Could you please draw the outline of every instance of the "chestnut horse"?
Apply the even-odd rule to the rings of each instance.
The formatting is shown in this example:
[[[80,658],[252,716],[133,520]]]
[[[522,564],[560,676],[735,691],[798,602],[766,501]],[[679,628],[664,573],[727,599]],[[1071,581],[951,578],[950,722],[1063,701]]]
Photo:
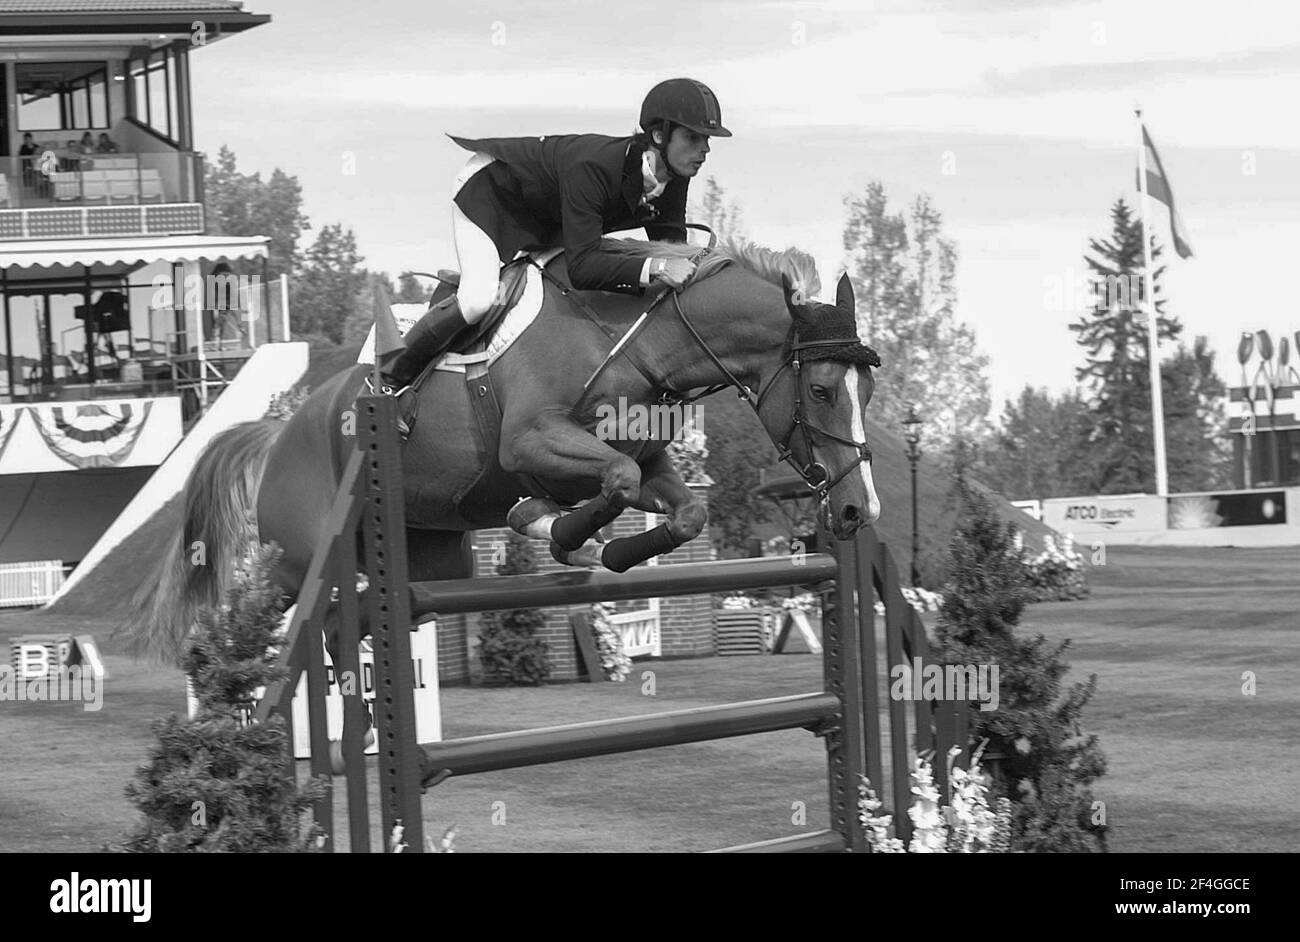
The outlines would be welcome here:
[[[880,516],[863,419],[875,385],[870,367],[880,363],[852,331],[853,296],[847,278],[841,279],[835,306],[807,299],[821,289],[811,257],[795,250],[777,252],[753,245],[724,244],[702,259],[687,286],[662,298],[645,318],[648,301],[633,296],[567,291],[561,257],[544,270],[545,296],[537,317],[479,376],[435,369],[418,388],[410,437],[402,448],[410,579],[422,581],[472,576],[471,530],[505,525],[552,542],[552,551],[561,561],[622,569],[695,538],[706,524],[706,509],[674,469],[663,440],[596,434],[599,418],[620,402],[624,409],[680,404],[730,386],[751,404],[770,438],[819,497],[823,521],[837,538],[845,539]],[[265,420],[237,425],[217,437],[195,465],[184,494],[184,528],[136,607],[128,638],[135,653],[175,662],[199,608],[223,599],[231,569],[252,537],[279,544],[283,552],[272,578],[292,601],[300,589],[354,440],[348,419],[369,367],[347,368],[320,386],[288,421]],[[644,534],[598,545],[589,539],[628,507],[666,515],[666,523]],[[700,250],[681,244],[618,241],[619,251],[640,255],[689,257]],[[197,540],[206,548],[206,565],[192,565],[191,550]]]

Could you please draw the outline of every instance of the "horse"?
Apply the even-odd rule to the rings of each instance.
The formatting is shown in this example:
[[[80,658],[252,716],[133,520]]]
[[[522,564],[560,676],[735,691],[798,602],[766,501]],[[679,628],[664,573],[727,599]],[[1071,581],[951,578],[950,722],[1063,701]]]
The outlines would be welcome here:
[[[650,311],[640,296],[570,290],[560,257],[542,270],[546,294],[534,321],[476,378],[443,369],[426,371],[424,382],[411,392],[415,409],[402,458],[409,575],[416,582],[473,576],[472,530],[509,525],[521,533],[550,540],[553,555],[565,563],[623,569],[698,537],[708,519],[705,504],[683,483],[666,450],[668,440],[595,435],[600,416],[620,401],[624,407],[684,404],[729,387],[748,401],[782,457],[795,467],[819,502],[823,525],[844,540],[881,514],[863,425],[880,359],[859,341],[853,326],[853,293],[846,275],[839,284],[835,306],[810,299],[821,289],[813,259],[795,248],[779,252],[749,243],[726,242],[709,251],[681,290],[665,292]],[[126,635],[132,654],[179,663],[185,639],[200,610],[223,600],[232,570],[253,537],[282,550],[270,579],[290,601],[297,596],[354,441],[347,424],[370,367],[359,365],[341,371],[316,389],[287,421],[268,419],[236,425],[217,436],[197,462],[183,492],[183,524],[158,573],[137,596]],[[663,514],[667,522],[645,533],[601,544],[592,538],[627,507]],[[608,249],[636,257],[696,257],[697,247],[675,243],[606,240]],[[199,540],[206,551],[205,565],[194,565],[190,552]]]

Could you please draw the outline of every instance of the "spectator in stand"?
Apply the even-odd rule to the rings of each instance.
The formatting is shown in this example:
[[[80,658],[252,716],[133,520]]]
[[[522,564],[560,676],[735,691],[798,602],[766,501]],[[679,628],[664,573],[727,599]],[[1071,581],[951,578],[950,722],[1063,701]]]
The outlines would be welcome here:
[[[112,154],[120,152],[117,144],[111,140],[106,132],[100,134],[96,152],[100,154]]]
[[[22,176],[25,187],[33,187],[36,182],[35,157],[40,151],[34,141],[33,135],[29,132],[24,134],[23,140],[19,153],[22,158]]]
[[[85,131],[80,141],[80,152],[84,154],[95,154],[95,143],[93,135],[90,131]]]
[[[65,172],[75,172],[80,170],[80,161],[77,156],[84,153],[82,146],[74,139],[68,139],[65,144],[65,148],[66,156],[59,160],[59,170]]]

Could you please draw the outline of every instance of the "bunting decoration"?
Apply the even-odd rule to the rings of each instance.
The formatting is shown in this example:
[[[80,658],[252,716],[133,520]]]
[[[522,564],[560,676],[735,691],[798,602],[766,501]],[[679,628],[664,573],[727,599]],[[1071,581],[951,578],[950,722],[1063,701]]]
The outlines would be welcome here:
[[[106,405],[94,403],[52,407],[48,409],[28,409],[42,438],[51,451],[78,469],[105,468],[120,465],[133,449],[154,405],[152,401]]]

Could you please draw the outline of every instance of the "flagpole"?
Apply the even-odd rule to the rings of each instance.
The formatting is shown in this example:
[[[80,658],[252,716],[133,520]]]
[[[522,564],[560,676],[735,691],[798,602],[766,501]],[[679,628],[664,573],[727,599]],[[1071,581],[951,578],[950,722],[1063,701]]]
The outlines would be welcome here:
[[[1166,450],[1160,365],[1157,314],[1155,304],[1148,218],[1146,147],[1140,110],[1138,106],[1135,110],[1138,133],[1138,175],[1144,264],[1143,307],[1146,313],[1149,351],[1149,369],[1157,496],[1164,497],[1168,494]]]

